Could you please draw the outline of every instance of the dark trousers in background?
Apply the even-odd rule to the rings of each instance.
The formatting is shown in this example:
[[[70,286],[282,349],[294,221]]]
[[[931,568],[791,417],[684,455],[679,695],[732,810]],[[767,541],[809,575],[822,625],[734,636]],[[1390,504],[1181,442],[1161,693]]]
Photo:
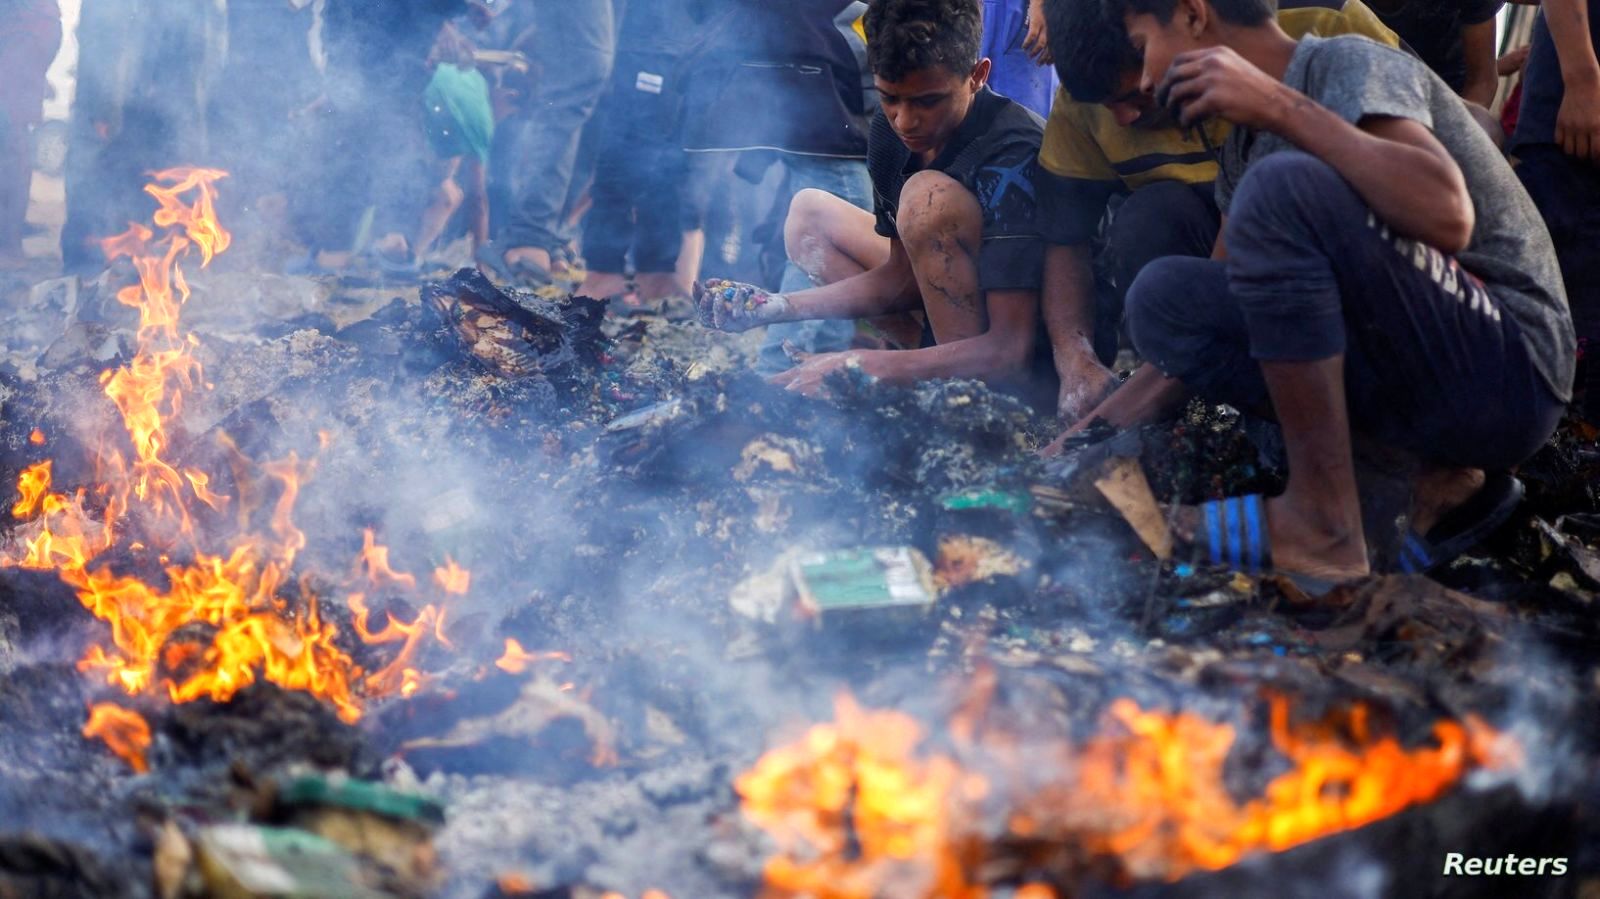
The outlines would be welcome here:
[[[1582,413],[1590,422],[1600,422],[1600,167],[1568,156],[1554,145],[1534,145],[1519,147],[1517,172],[1548,225],[1555,246],[1571,308],[1580,349],[1579,388],[1584,394]]]
[[[686,224],[696,217],[684,214],[688,161],[681,144],[681,94],[660,88],[662,74],[674,68],[676,60],[657,54],[623,53],[618,58],[612,85],[589,124],[584,142],[594,140],[596,160],[592,189],[593,205],[583,223],[584,257],[591,272],[622,273],[630,257],[635,273],[671,273],[676,267]],[[654,83],[654,91],[639,88]],[[654,82],[640,74],[656,76]]]
[[[615,58],[616,34],[611,0],[534,0],[536,27],[532,56],[541,67],[536,94],[526,114],[526,124],[512,125],[515,158],[507,160],[521,181],[498,240],[503,246],[552,249],[562,244],[561,226],[584,129],[608,83]]]
[[[1220,215],[1215,201],[1213,185],[1160,181],[1137,189],[1124,198],[1111,216],[1097,260],[1097,295],[1094,343],[1096,354],[1104,364],[1111,365],[1118,354],[1126,294],[1140,272],[1154,260],[1170,256],[1209,258],[1220,228]]]
[[[1270,409],[1270,397],[1258,362],[1320,361],[1344,353],[1347,400],[1352,429],[1435,464],[1505,470],[1529,458],[1552,434],[1565,407],[1541,380],[1513,319],[1479,281],[1437,250],[1391,234],[1343,178],[1325,163],[1301,152],[1280,152],[1252,165],[1235,193],[1226,236],[1228,260],[1169,258],[1152,263],[1136,280],[1128,294],[1127,324],[1140,355],[1206,398],[1257,413]]]

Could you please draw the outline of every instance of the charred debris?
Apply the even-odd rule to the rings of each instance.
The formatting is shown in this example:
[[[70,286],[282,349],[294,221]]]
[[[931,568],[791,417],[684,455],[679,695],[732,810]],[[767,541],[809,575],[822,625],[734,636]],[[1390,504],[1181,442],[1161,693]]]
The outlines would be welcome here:
[[[783,841],[757,825],[743,773],[809,722],[828,721],[841,691],[863,708],[898,709],[921,724],[926,743],[999,785],[1021,783],[970,725],[1043,741],[1080,742],[1101,732],[1118,701],[1227,724],[1236,735],[1218,763],[1226,793],[1244,804],[1289,767],[1273,738],[1275,701],[1307,723],[1359,704],[1371,727],[1409,748],[1427,744],[1440,721],[1474,721],[1515,741],[1515,756],[1390,815],[1210,870],[1149,869],[1071,838],[1085,823],[1026,833],[1002,814],[962,823],[962,896],[1437,895],[1443,852],[1570,857],[1566,879],[1525,879],[1526,895],[1561,895],[1600,878],[1595,594],[1600,590],[1600,451],[1588,426],[1573,422],[1521,473],[1531,490],[1523,512],[1488,547],[1431,580],[1386,576],[1315,602],[1290,584],[1206,569],[1174,556],[1160,505],[1275,485],[1271,434],[1224,410],[1194,407],[1180,423],[1120,436],[1089,434],[1059,460],[1036,457],[1053,424],[1013,399],[967,381],[894,388],[845,372],[825,403],[790,395],[743,371],[743,345],[672,315],[613,321],[598,302],[506,292],[467,270],[414,291],[350,290],[338,284],[213,272],[194,277],[197,301],[193,324],[209,390],[196,392],[172,441],[194,457],[223,458],[217,434],[256,458],[297,450],[317,459],[296,516],[307,536],[288,601],[335,592],[323,579],[362,552],[362,528],[375,529],[396,569],[447,558],[470,570],[474,587],[429,621],[430,639],[359,640],[353,635],[422,621],[420,600],[375,578],[360,611],[336,602],[321,607],[362,672],[417,671],[352,723],[316,697],[260,680],[219,701],[170,702],[156,692],[121,700],[143,718],[143,772],[84,731],[86,708],[114,693],[75,665],[106,628],[52,572],[0,568],[0,896],[644,896],[788,896],[769,867]],[[91,482],[88,447],[109,425],[100,372],[131,357],[134,327],[114,270],[98,283],[52,282],[25,291],[0,386],[7,472],[33,464],[48,440],[58,483]],[[173,665],[213,638],[200,626],[171,636]],[[1450,895],[1507,895],[1492,878]]]

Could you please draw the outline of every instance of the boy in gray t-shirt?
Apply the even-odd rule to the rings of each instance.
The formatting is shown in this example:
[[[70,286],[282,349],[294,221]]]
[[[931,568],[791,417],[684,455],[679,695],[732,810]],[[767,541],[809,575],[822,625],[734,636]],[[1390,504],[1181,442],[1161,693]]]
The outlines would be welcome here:
[[[1225,260],[1163,259],[1147,268],[1128,293],[1128,329],[1141,355],[1192,391],[1280,421],[1290,468],[1287,491],[1269,502],[1257,497],[1233,498],[1185,512],[1179,525],[1218,562],[1338,582],[1370,572],[1352,460],[1352,430],[1421,461],[1400,568],[1427,571],[1471,547],[1514,510],[1522,488],[1507,472],[1549,439],[1570,396],[1574,357],[1572,327],[1549,235],[1513,172],[1449,87],[1414,57],[1356,37],[1294,41],[1277,27],[1274,0],[1111,0],[1143,62],[1143,84],[1187,126],[1218,117],[1236,126],[1223,148],[1217,198],[1225,216]]]

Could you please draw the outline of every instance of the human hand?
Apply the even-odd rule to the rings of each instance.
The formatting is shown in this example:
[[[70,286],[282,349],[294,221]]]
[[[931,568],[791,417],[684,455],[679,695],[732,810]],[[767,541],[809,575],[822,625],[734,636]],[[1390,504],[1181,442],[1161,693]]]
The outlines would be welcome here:
[[[1497,75],[1502,78],[1508,77],[1524,69],[1531,50],[1531,45],[1525,45],[1508,52],[1497,60]]]
[[[1555,140],[1567,155],[1578,159],[1600,164],[1600,81],[1584,83],[1568,83],[1558,112],[1555,130]]]
[[[863,357],[859,352],[835,352],[810,355],[794,353],[790,355],[800,363],[793,368],[775,375],[769,379],[770,383],[788,390],[810,396],[817,396],[825,391],[825,380],[832,374],[852,365],[862,365]]]
[[[1182,126],[1189,127],[1213,117],[1249,128],[1271,130],[1281,114],[1293,104],[1296,92],[1227,47],[1214,47],[1182,53],[1176,56],[1156,92],[1157,103],[1171,110]]]
[[[1047,27],[1044,11],[1044,0],[1030,0],[1026,22],[1027,32],[1022,46],[1035,63],[1042,66],[1053,64],[1053,57],[1050,51]]]
[[[788,298],[784,294],[770,293],[754,285],[719,279],[694,284],[693,298],[699,320],[705,327],[732,332],[738,332],[785,320],[791,308]]]

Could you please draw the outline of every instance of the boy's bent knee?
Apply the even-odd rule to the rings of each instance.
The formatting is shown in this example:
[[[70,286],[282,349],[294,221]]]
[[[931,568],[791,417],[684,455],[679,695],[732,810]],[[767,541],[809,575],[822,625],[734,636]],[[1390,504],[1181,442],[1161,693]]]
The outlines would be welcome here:
[[[1354,189],[1331,165],[1309,154],[1298,151],[1284,151],[1272,154],[1252,164],[1236,188],[1228,214],[1226,240],[1228,247],[1243,247],[1264,238],[1279,242],[1286,236],[1292,238],[1328,228],[1337,230],[1349,227],[1351,216],[1363,215],[1367,208]]]
[[[1168,373],[1185,370],[1187,360],[1176,358],[1180,347],[1186,345],[1186,341],[1170,339],[1198,331],[1198,323],[1191,320],[1198,275],[1211,261],[1198,258],[1173,256],[1156,259],[1144,267],[1127,290],[1124,317],[1125,326],[1138,354]]]
[[[975,241],[981,236],[983,212],[975,196],[956,180],[940,172],[923,171],[908,179],[901,192],[897,223],[902,240],[911,245],[934,239],[941,240],[950,236]]]

